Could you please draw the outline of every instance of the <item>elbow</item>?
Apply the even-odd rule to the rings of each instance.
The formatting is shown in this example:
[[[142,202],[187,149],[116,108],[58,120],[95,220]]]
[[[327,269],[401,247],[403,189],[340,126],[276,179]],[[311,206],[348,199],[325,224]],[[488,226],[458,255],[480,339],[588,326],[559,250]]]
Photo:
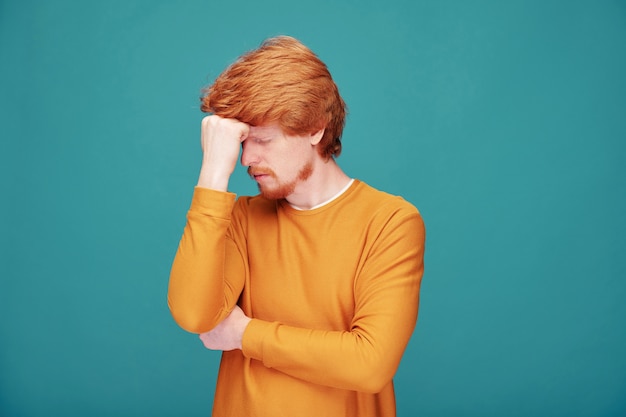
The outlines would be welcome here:
[[[380,352],[374,353],[371,351],[369,357],[361,361],[360,366],[356,366],[350,373],[350,381],[351,389],[357,391],[370,394],[376,394],[381,392],[391,383],[398,364],[391,360]]]
[[[392,383],[392,380],[399,365],[402,352],[389,346],[385,346],[375,342],[363,335],[359,335],[361,345],[355,358],[358,358],[356,362],[349,373],[351,389],[357,391],[369,394],[376,394],[382,391]]]
[[[190,320],[187,318],[182,318],[175,316],[177,315],[172,314],[173,317],[178,326],[189,333],[198,334],[204,333],[212,329],[211,328],[204,326],[203,323],[196,320]]]
[[[212,320],[207,320],[208,315],[200,314],[189,309],[182,308],[179,306],[175,307],[168,298],[168,305],[171,314],[176,324],[184,330],[191,333],[198,334],[207,332],[214,328],[219,323]]]
[[[378,367],[375,367],[376,369],[370,372],[360,373],[358,380],[354,380],[355,386],[355,390],[361,392],[369,394],[377,394],[384,390],[392,381],[393,376]]]

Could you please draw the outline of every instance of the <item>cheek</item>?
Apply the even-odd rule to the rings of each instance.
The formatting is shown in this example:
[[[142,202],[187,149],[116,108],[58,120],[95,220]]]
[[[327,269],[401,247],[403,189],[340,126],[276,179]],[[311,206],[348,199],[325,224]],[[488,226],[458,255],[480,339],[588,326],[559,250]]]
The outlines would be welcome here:
[[[296,141],[298,140],[302,142],[296,144],[292,143],[291,146],[287,146],[276,153],[272,159],[276,163],[273,164],[277,171],[287,176],[293,176],[299,173],[303,167],[313,163],[316,150],[305,140],[300,138],[291,138],[288,140]]]
[[[288,171],[291,177],[299,174],[304,167],[310,165],[310,158],[303,158],[301,154],[299,157],[294,156],[288,163]]]

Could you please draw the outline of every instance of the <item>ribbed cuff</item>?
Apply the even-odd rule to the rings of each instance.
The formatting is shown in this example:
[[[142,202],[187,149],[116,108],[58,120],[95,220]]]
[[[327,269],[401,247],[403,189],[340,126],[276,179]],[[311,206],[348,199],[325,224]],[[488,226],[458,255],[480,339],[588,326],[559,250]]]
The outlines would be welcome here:
[[[276,327],[278,324],[257,319],[252,319],[249,323],[244,332],[242,342],[242,351],[245,356],[252,359],[263,361],[264,340],[266,335],[273,331],[272,328]]]
[[[226,219],[230,219],[236,196],[234,193],[220,191],[199,187],[195,187],[190,209],[191,212],[195,212],[214,217]]]

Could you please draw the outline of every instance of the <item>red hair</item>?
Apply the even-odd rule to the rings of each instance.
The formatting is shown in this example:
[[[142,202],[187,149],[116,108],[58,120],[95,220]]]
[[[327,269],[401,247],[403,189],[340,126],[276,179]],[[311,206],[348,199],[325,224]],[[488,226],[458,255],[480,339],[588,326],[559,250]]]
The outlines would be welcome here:
[[[319,144],[319,151],[322,156],[328,158],[339,155],[341,151],[341,136],[344,126],[347,108],[325,64],[308,48],[296,39],[286,36],[278,36],[264,41],[260,47],[244,54],[221,74],[212,85],[204,90],[201,99],[201,108],[203,112],[212,113],[225,118],[233,118],[245,123],[255,126],[276,121],[287,134],[296,135],[310,134],[325,128],[324,134]]]

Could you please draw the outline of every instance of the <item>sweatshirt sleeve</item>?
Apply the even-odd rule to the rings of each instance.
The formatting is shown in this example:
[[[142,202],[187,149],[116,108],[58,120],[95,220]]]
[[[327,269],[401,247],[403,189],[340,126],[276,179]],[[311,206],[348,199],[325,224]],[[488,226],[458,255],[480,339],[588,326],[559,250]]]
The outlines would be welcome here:
[[[423,263],[425,232],[421,217],[416,210],[392,218],[384,228],[368,256],[366,263],[355,282],[355,312],[349,331],[329,331],[300,328],[254,319],[248,325],[243,337],[243,352],[245,356],[261,361],[266,366],[307,381],[338,388],[373,393],[380,392],[393,378],[412,333],[417,319],[420,286],[423,273]]]
[[[243,265],[236,244],[229,237],[229,230],[235,198],[234,194],[196,187],[194,193],[190,209],[187,215],[187,222],[171,269],[168,293],[168,303],[172,316],[179,326],[190,332],[201,333],[211,330],[232,310],[242,290],[244,279]]]

